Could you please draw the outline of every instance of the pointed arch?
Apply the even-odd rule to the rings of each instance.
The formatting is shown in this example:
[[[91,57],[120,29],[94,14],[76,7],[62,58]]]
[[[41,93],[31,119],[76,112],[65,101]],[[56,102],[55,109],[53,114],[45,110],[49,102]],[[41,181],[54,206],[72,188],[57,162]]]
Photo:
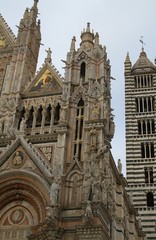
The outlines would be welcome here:
[[[83,133],[84,117],[84,101],[81,97],[77,105],[76,111],[75,126],[75,130],[74,147],[74,157],[76,157],[80,162],[82,159],[82,141]]]
[[[70,172],[66,179],[65,197],[65,205],[68,206],[72,207],[76,207],[80,205],[82,200],[81,198],[82,194],[82,180],[83,182],[82,174],[77,170],[73,170],[75,171]]]
[[[82,79],[83,83],[85,81],[86,73],[86,63],[83,61],[80,66],[80,79]]]

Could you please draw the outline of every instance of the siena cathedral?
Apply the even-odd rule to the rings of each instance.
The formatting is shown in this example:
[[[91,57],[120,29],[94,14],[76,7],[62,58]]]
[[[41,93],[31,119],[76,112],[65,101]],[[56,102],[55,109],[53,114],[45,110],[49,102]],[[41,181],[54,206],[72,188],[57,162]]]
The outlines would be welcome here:
[[[111,143],[114,133],[114,116],[112,112],[110,87],[111,81],[111,68],[107,56],[106,47],[99,44],[99,33],[94,34],[90,29],[90,23],[81,33],[81,41],[78,49],[75,49],[76,37],[72,38],[70,48],[65,61],[65,77],[61,76],[52,63],[50,48],[46,50],[46,55],[41,68],[36,72],[39,50],[41,42],[40,21],[37,17],[38,13],[38,0],[34,0],[33,7],[26,9],[18,27],[18,35],[14,35],[0,14],[0,140],[0,240],[7,240],[118,240],[142,240],[146,239],[145,235],[142,230],[139,217],[134,207],[131,194],[126,191],[127,183],[122,173],[122,167],[120,159],[116,167],[111,151]]]

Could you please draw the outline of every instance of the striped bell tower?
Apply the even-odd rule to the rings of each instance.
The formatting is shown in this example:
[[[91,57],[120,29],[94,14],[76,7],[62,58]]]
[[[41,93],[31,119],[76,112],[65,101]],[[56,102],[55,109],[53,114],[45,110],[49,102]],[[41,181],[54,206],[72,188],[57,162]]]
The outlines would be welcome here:
[[[143,47],[139,57],[139,58],[133,66],[132,66],[129,55],[127,54],[125,62],[125,100],[126,122],[126,159],[128,187],[129,192],[132,197],[135,208],[138,210],[140,221],[143,230],[147,235],[147,239],[156,239],[156,202],[156,139],[155,120],[156,108],[155,104],[156,100],[155,98],[156,94],[156,66],[148,59]]]

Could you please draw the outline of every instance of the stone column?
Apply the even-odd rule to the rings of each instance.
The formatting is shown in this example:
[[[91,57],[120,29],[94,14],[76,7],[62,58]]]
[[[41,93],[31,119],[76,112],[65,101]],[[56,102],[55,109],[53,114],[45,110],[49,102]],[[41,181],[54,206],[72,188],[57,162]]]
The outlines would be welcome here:
[[[32,132],[30,133],[34,134],[34,130],[36,126],[37,113],[37,109],[34,109],[33,116],[32,128]]]
[[[43,129],[45,125],[45,120],[47,111],[45,107],[44,106],[42,113],[42,117],[41,128],[40,133],[43,133]]]
[[[53,104],[51,111],[51,115],[50,126],[50,132],[49,130],[50,134],[52,132],[52,128],[54,124],[54,114],[55,108]]]

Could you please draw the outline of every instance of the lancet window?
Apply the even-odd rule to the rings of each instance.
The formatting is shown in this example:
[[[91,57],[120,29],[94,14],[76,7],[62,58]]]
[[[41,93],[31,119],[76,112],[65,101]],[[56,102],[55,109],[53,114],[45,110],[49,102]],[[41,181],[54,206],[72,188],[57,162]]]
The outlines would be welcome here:
[[[79,160],[80,161],[81,161],[81,157],[82,143],[83,128],[84,116],[84,102],[82,98],[81,98],[78,103],[76,113],[75,131],[74,150],[74,156],[78,158]]]
[[[84,61],[81,65],[80,70],[80,79],[82,79],[82,81],[85,81],[86,71],[86,64]]]

